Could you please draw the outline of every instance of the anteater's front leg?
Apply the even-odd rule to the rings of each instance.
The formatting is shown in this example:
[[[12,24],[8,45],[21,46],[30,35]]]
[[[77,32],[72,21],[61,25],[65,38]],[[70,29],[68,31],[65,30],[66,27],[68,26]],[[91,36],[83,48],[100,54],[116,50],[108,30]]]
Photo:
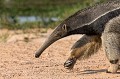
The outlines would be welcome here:
[[[90,35],[85,35],[77,41],[73,46],[70,53],[71,53],[69,58],[68,58],[64,64],[64,67],[68,69],[72,69],[74,66],[78,58],[79,59],[84,59],[89,57],[93,54],[96,53],[101,46],[101,39],[99,35],[95,35],[89,36]]]

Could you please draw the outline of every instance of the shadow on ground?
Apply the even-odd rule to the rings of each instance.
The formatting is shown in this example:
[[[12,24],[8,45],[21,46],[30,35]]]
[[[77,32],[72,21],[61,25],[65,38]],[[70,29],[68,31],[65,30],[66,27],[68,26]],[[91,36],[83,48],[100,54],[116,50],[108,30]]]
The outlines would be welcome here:
[[[87,70],[81,71],[81,74],[94,74],[104,72],[106,73],[107,69],[102,69],[98,70]],[[115,73],[116,74],[120,74],[120,70],[119,72]]]

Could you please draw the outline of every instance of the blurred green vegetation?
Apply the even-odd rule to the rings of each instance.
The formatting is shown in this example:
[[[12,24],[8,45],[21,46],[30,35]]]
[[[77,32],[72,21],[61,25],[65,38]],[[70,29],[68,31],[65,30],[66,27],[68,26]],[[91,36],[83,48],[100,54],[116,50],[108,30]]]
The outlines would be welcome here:
[[[96,3],[104,2],[108,0],[0,0],[0,28],[15,29],[20,29],[37,28],[53,28],[57,26],[61,21],[77,11],[88,6],[91,6],[95,4]],[[22,23],[18,22],[21,20],[17,18],[22,16],[23,17],[27,17],[32,16],[36,18],[41,18],[37,20],[32,22],[31,21],[27,21]],[[58,19],[56,20],[55,21],[50,18]],[[48,21],[44,20],[47,19]]]

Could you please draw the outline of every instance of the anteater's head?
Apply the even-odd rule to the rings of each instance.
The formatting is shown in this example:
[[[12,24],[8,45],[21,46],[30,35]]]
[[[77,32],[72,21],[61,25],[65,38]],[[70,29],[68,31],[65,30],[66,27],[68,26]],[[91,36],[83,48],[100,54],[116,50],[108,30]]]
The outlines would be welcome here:
[[[36,52],[35,57],[37,58],[41,55],[43,51],[53,43],[58,40],[66,36],[68,36],[68,31],[70,30],[66,24],[60,24],[59,26],[55,28],[55,29],[47,39],[38,51]]]

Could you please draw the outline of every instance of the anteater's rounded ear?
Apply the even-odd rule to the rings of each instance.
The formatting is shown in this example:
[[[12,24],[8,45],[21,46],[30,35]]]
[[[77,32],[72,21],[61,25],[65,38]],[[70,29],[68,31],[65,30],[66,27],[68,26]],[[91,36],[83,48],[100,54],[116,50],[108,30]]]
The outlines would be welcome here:
[[[64,31],[67,31],[67,27],[65,23],[62,28]]]

